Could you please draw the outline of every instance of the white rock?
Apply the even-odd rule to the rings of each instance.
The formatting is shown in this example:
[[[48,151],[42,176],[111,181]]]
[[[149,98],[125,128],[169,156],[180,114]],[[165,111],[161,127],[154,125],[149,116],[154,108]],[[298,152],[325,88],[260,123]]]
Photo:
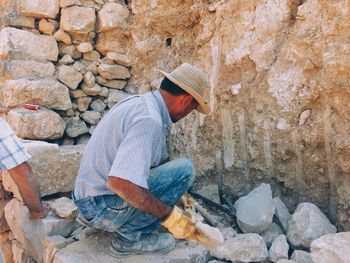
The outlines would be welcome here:
[[[28,17],[18,14],[20,13],[14,12],[7,12],[5,15],[7,23],[8,26],[20,28],[25,28],[34,29],[35,27],[34,22],[35,24],[35,19],[32,17]]]
[[[95,10],[92,8],[75,6],[71,6],[61,10],[60,28],[65,31],[70,33],[83,34],[87,34],[92,31],[94,31],[96,18],[95,14]]]
[[[301,114],[299,120],[299,126],[305,125],[303,124],[308,120],[311,115],[311,111],[309,108],[308,110],[304,110]]]
[[[64,8],[75,5],[80,6],[81,4],[80,0],[60,0],[60,4],[59,2],[61,8]]]
[[[33,170],[33,174],[39,184],[41,196],[46,196],[61,192],[68,192],[72,190],[79,167],[82,156],[84,150],[84,146],[62,146],[58,147],[58,145],[40,141],[31,141],[27,140],[22,142],[32,157],[27,161]],[[10,176],[6,176],[7,172],[3,178],[3,182],[4,186],[7,191],[14,192],[19,199],[21,199],[17,187]]]
[[[53,259],[58,250],[63,248],[76,240],[72,239],[67,239],[61,236],[57,235],[53,236],[47,236],[43,243],[43,255],[44,253],[43,260],[45,262],[52,262]]]
[[[71,37],[66,33],[62,30],[60,29],[53,35],[56,40],[59,41],[60,41],[67,45],[71,45],[72,41],[71,42]]]
[[[54,19],[57,15],[59,11],[59,0],[20,0],[20,5],[21,13],[26,16],[34,17],[39,18],[50,18]]]
[[[28,80],[21,79],[17,80],[8,80],[4,83],[3,88],[3,102],[6,107],[11,108],[21,106],[26,103],[37,104],[51,109],[62,110],[66,110],[72,107],[68,89],[66,86],[55,80],[50,79],[32,80]]]
[[[100,121],[101,117],[101,113],[96,111],[87,111],[83,113],[81,114],[83,115],[81,115],[85,122],[89,123],[90,124],[95,125]]]
[[[10,125],[16,133],[18,137],[27,139],[46,140],[52,140],[61,138],[63,136],[65,128],[65,123],[61,117],[55,112],[50,110],[46,110],[42,109],[34,111],[26,109],[19,108],[10,111],[7,116],[6,119]]]
[[[105,86],[109,88],[123,90],[126,85],[126,81],[122,80],[110,80],[106,81],[104,84],[100,84],[104,86]]]
[[[291,214],[290,214],[288,209],[278,196],[273,199],[273,200],[275,204],[276,210],[275,209],[275,214],[282,226],[284,231],[286,232],[288,228],[288,222],[291,218]]]
[[[92,87],[86,86],[85,83],[81,85],[81,90],[86,94],[90,96],[95,96],[99,94],[102,90],[101,86],[95,83]]]
[[[94,101],[91,104],[91,108],[96,111],[99,112],[103,112],[106,107],[106,104],[100,99],[98,99]]]
[[[274,240],[269,251],[269,260],[273,262],[276,262],[281,259],[288,259],[288,256],[289,246],[286,239],[285,235],[278,235]]]
[[[234,206],[236,210],[237,222],[241,230],[245,233],[260,233],[267,229],[272,222],[273,217],[275,210],[275,205],[272,198],[272,194],[271,190],[270,185],[263,183],[252,191],[246,196],[239,198],[236,202]]]
[[[58,44],[59,50],[59,55],[63,56],[63,55],[67,54],[72,56],[75,59],[79,59],[82,55],[82,53],[77,50],[75,45],[65,45],[64,43],[60,43]]]
[[[130,94],[117,90],[112,90],[114,89],[110,90],[109,89],[108,102],[108,107],[111,108],[117,103],[122,100],[130,96]]]
[[[44,18],[40,20],[39,25],[39,31],[44,34],[49,35],[53,35],[53,34],[55,31],[55,26],[54,24],[49,22],[45,19]]]
[[[59,67],[58,72],[57,78],[63,83],[69,87],[70,89],[74,90],[76,89],[83,78],[83,75],[79,72],[73,67],[64,65],[63,65]]]
[[[350,243],[350,232],[340,232],[342,233],[331,234],[325,235],[318,239],[313,241],[311,245],[311,252],[312,262],[323,263],[346,263],[350,262],[350,255],[349,251]]]
[[[103,78],[108,79],[125,79],[130,78],[130,74],[129,70],[125,67],[118,65],[101,64],[98,68],[98,72]]]
[[[65,55],[59,60],[59,64],[62,65],[70,64],[74,63],[74,59],[71,57],[72,56],[67,54]]]
[[[64,119],[67,125],[66,132],[69,137],[73,138],[78,137],[78,136],[83,134],[88,133],[89,130],[85,123],[85,122],[80,120],[79,117],[69,117]]]
[[[298,205],[298,206],[289,222],[289,225],[287,235],[288,240],[296,247],[309,248],[312,241],[324,235],[334,233],[336,232],[336,228],[329,220],[321,211],[317,206],[311,203],[302,203]]]
[[[81,112],[85,112],[89,106],[92,100],[92,98],[90,97],[81,97],[77,99],[78,110]]]
[[[106,56],[107,58],[111,59],[116,63],[123,66],[128,67],[130,67],[132,63],[127,55],[115,52],[108,52]]]
[[[33,79],[51,77],[54,75],[55,69],[54,65],[50,62],[40,62],[28,60],[12,60],[10,61],[0,61],[0,75],[3,80],[10,79],[20,79],[22,78]]]
[[[59,217],[69,219],[74,219],[76,218],[78,213],[78,209],[74,202],[70,199],[66,197],[62,197],[62,198],[57,199],[52,203],[51,207],[52,211],[56,213]]]
[[[84,84],[89,87],[93,87],[95,84],[95,76],[89,71],[84,75],[83,80]]]
[[[73,64],[73,68],[74,68],[78,71],[83,74],[86,74],[87,72],[87,70],[86,66],[82,63],[78,61],[77,61]]]
[[[250,233],[252,234],[240,234],[230,239],[225,240],[223,245],[215,249],[210,251],[211,255],[220,259],[224,259],[233,261],[244,262],[258,262],[266,260],[268,256],[268,252],[263,238],[257,234]]]
[[[77,46],[77,50],[82,53],[85,53],[93,51],[93,47],[91,43],[89,42],[84,42],[82,43]]]
[[[127,19],[129,15],[129,9],[124,6],[120,4],[116,3],[107,3],[109,4],[105,4],[98,14],[98,29],[100,32],[111,31],[109,30],[120,29],[124,30],[127,28],[128,22],[127,24]]]
[[[13,28],[5,27],[0,32],[0,58],[4,60],[20,59],[27,60],[44,61],[48,60],[52,61],[56,61],[58,56],[58,49],[56,40],[52,36],[40,35],[35,34],[27,31]]]
[[[218,203],[220,203],[220,200],[218,186],[217,184],[209,184],[211,185],[207,185],[201,186],[198,192],[204,196]]]
[[[269,227],[260,234],[264,239],[266,243],[268,249],[269,248],[270,248],[273,241],[276,237],[282,234],[283,234],[283,232],[279,226],[277,224],[273,223],[269,226]]]
[[[290,259],[293,260],[298,263],[312,263],[312,261],[311,254],[307,252],[300,250],[294,250],[292,254]]]

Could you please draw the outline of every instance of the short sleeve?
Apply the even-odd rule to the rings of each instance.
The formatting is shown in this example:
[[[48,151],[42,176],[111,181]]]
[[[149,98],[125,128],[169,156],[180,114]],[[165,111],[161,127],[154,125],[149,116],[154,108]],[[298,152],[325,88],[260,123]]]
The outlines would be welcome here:
[[[0,118],[0,168],[2,169],[9,170],[19,165],[28,160],[31,156],[28,154],[26,149],[14,132],[10,127],[4,120]]]
[[[151,118],[144,118],[132,124],[128,127],[124,137],[118,149],[118,151],[112,165],[109,175],[110,176],[121,178],[129,181],[141,187],[148,189],[147,181],[152,163],[152,160],[156,157],[160,143],[159,142],[161,135],[161,126],[158,122]]]

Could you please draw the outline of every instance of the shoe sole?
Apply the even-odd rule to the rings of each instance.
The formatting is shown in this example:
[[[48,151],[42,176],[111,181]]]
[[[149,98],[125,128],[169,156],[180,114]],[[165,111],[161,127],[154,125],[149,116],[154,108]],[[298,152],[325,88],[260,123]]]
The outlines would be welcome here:
[[[148,255],[152,254],[163,255],[168,253],[174,249],[176,244],[175,239],[173,243],[170,247],[164,248],[164,250],[152,251],[145,251],[147,252],[141,251],[123,252],[118,252],[111,249],[113,248],[109,247],[109,253],[112,257],[119,258],[124,258],[137,255]]]

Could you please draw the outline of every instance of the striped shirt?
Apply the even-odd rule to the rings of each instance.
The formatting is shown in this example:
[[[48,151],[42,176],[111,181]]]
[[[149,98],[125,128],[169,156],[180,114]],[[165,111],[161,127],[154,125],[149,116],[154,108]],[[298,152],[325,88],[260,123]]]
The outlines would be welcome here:
[[[76,199],[101,195],[110,195],[115,194],[106,187],[108,176],[118,177],[129,181],[141,187],[148,189],[147,179],[151,168],[159,165],[165,162],[168,158],[167,144],[166,140],[169,134],[172,122],[164,100],[159,90],[147,94],[128,97],[117,104],[106,114],[97,126],[86,147],[75,184],[74,195]]]
[[[0,169],[7,170],[14,168],[19,165],[28,160],[31,156],[27,152],[20,140],[16,135],[9,125],[0,117]]]

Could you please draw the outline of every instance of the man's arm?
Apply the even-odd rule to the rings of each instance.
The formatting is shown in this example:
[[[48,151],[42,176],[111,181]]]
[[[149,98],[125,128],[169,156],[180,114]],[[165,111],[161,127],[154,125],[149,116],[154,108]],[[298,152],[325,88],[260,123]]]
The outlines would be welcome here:
[[[132,183],[127,180],[117,177],[109,176],[108,179],[107,187],[115,193],[130,205],[142,211],[150,214],[162,220],[166,218],[171,212],[171,207],[170,207],[163,203],[157,198],[149,191],[137,185]]]
[[[8,170],[13,180],[16,184],[23,199],[29,210],[30,215],[30,219],[34,220],[39,219],[45,217],[48,213],[48,208],[44,207],[41,202],[39,188],[37,183],[33,175],[30,167],[26,161],[18,166],[9,170]]]

